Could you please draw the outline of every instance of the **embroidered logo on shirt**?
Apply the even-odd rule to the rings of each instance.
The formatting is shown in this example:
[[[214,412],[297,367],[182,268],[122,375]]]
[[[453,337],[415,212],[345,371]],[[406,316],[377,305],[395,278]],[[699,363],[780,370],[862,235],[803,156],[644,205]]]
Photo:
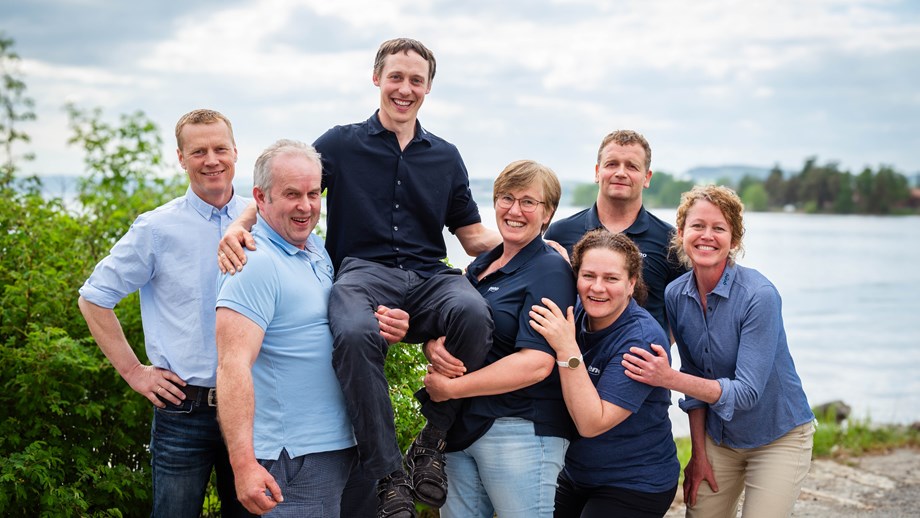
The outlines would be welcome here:
[[[601,373],[600,369],[594,366],[589,366],[587,369],[589,373],[589,374],[598,375]]]
[[[491,286],[493,287],[489,287],[487,291],[490,293],[497,292],[499,289],[499,287],[495,286]]]

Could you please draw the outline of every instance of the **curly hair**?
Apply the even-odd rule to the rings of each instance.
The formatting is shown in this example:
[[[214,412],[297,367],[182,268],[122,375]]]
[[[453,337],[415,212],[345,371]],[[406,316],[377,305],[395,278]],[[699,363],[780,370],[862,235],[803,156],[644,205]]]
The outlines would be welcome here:
[[[642,276],[643,263],[641,254],[634,242],[623,233],[612,233],[604,228],[600,228],[588,232],[573,246],[572,263],[573,269],[577,274],[581,267],[584,256],[590,250],[599,248],[610,250],[623,256],[628,278],[635,281],[632,297],[642,306],[647,300],[647,288]]]
[[[698,201],[703,200],[707,201],[718,207],[731,227],[731,244],[732,248],[729,252],[728,263],[733,264],[738,253],[743,254],[743,246],[742,242],[745,231],[743,220],[744,206],[741,200],[733,190],[724,186],[709,185],[705,186],[696,186],[681,195],[681,201],[677,210],[676,225],[678,231],[672,237],[670,243],[670,251],[675,254],[682,264],[691,269],[692,264],[683,247],[682,236],[690,208]]]

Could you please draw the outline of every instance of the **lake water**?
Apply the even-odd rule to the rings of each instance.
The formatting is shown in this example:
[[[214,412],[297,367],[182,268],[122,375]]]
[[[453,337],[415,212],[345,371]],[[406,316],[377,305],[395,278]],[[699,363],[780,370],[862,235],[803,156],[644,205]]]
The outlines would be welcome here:
[[[833,400],[842,400],[852,407],[852,416],[882,423],[909,423],[920,420],[920,249],[920,217],[889,217],[814,215],[779,213],[750,213],[745,216],[747,231],[744,240],[745,253],[737,262],[763,272],[776,286],[783,299],[783,315],[790,348],[809,400],[812,406]],[[454,265],[465,266],[470,261],[455,238],[446,232],[449,258]],[[671,415],[676,435],[688,435],[687,419],[682,412],[673,407]],[[652,210],[657,216],[674,224],[675,209]],[[493,209],[482,207],[483,223],[495,229]],[[560,207],[558,219],[577,212],[578,208]]]

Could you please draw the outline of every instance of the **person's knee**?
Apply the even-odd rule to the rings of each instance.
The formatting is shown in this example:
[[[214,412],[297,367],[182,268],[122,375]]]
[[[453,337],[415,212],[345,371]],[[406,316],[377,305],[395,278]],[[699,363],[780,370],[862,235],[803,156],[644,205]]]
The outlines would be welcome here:
[[[359,318],[355,315],[344,315],[331,326],[333,337],[333,364],[337,366],[342,365],[353,365],[358,362],[375,363],[383,363],[386,355],[386,342],[379,333],[379,328],[374,318],[372,323],[367,322],[365,318]]]

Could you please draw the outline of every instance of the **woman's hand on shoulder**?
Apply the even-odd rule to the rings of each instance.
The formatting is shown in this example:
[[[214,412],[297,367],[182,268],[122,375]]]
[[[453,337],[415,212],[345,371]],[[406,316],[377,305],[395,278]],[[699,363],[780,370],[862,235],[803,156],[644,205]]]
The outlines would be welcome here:
[[[671,378],[675,371],[671,367],[666,349],[659,344],[650,344],[652,353],[640,347],[631,347],[629,353],[625,354],[621,363],[625,370],[625,374],[633,380],[652,386],[671,388]]]
[[[568,307],[565,314],[550,298],[541,298],[543,306],[537,305],[532,306],[529,314],[531,327],[543,336],[554,350],[558,356],[573,356],[579,354],[580,350],[576,341],[574,312],[572,306]]]

